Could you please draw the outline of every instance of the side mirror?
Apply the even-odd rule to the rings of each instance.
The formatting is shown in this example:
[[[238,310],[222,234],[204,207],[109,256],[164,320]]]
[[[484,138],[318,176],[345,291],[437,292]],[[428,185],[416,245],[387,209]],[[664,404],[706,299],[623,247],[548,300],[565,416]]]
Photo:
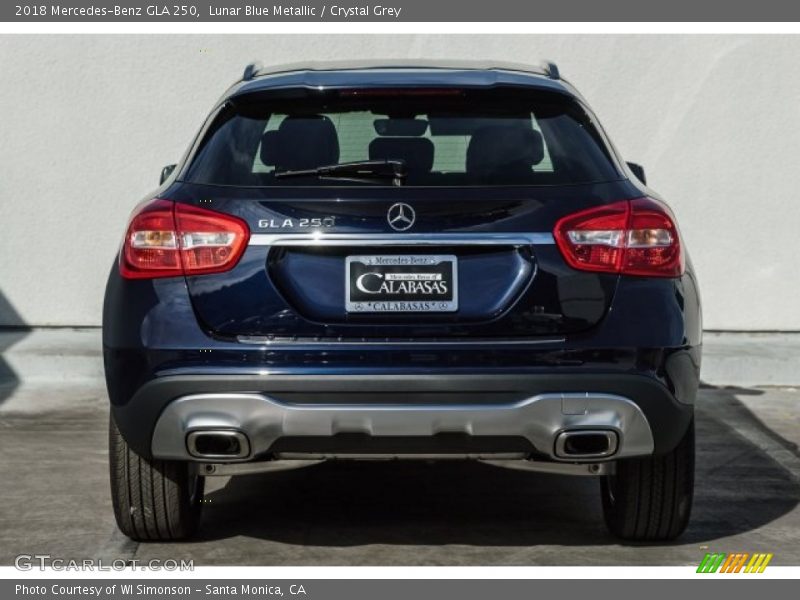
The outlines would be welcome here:
[[[160,179],[160,184],[163,184],[170,176],[175,169],[177,165],[173,164],[164,167],[161,172]]]
[[[629,162],[627,162],[627,165],[632,172],[640,182],[646,185],[646,177],[644,169],[640,164]]]

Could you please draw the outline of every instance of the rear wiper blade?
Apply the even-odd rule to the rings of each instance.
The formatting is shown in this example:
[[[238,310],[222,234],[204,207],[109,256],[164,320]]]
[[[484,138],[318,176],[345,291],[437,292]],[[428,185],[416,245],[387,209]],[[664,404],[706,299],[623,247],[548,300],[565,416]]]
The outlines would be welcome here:
[[[274,177],[279,178],[311,177],[326,178],[331,178],[355,181],[373,182],[377,183],[388,179],[392,180],[393,185],[399,186],[407,176],[405,161],[393,159],[389,160],[374,160],[358,161],[321,166],[311,169],[276,171]]]

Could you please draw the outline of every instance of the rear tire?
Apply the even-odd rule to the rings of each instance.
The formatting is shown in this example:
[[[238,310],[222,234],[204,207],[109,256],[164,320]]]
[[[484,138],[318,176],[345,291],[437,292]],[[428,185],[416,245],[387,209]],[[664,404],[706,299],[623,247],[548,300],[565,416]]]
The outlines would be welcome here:
[[[198,527],[201,515],[204,479],[194,473],[187,462],[154,460],[140,456],[131,449],[120,433],[112,417],[109,424],[109,454],[111,493],[114,512],[118,527],[128,537],[137,541],[164,541],[184,539],[194,534]]]
[[[615,473],[602,478],[601,483],[603,510],[607,526],[612,534],[623,539],[633,541],[668,541],[676,538],[686,529],[690,516],[693,496],[695,451],[694,421],[676,448],[667,454],[642,458],[624,459],[617,462]]]

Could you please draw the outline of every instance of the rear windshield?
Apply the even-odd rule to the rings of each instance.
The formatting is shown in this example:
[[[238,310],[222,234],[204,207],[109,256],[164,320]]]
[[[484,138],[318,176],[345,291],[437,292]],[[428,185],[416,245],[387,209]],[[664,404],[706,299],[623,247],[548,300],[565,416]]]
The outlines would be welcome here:
[[[185,179],[194,183],[239,186],[391,185],[391,180],[358,181],[314,176],[280,177],[280,173],[367,160],[403,160],[407,173],[405,186],[556,185],[609,181],[620,178],[603,142],[584,110],[573,100],[556,93],[515,89],[469,90],[463,89],[386,89],[309,91],[300,89],[248,95],[232,100],[220,111],[194,156]]]

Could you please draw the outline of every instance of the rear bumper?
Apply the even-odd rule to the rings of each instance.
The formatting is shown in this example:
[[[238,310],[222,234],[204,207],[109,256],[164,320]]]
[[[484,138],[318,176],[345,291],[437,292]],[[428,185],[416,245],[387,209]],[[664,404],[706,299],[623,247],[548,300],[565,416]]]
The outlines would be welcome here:
[[[505,452],[509,438],[524,440],[533,455],[557,461],[555,441],[561,431],[591,429],[614,432],[619,444],[609,459],[666,452],[675,447],[691,421],[693,405],[679,402],[661,382],[643,375],[627,373],[586,374],[560,373],[470,375],[449,373],[420,374],[282,375],[212,375],[194,374],[161,376],[142,385],[126,405],[112,405],[113,416],[127,441],[140,454],[165,459],[191,460],[186,438],[191,432],[215,429],[243,432],[250,448],[239,460],[260,459],[278,451],[284,441],[292,439],[294,452],[318,453],[319,443],[358,435],[365,448],[375,447],[369,442],[393,440],[414,448],[413,452],[440,452],[442,436],[455,436],[479,443],[480,453]]]
[[[152,455],[159,459],[178,460],[207,459],[188,440],[204,435],[239,433],[244,436],[234,458],[222,456],[210,457],[225,460],[245,460],[267,456],[282,438],[328,438],[350,434],[384,438],[431,438],[442,435],[456,435],[478,437],[516,437],[525,439],[534,450],[552,460],[576,461],[648,455],[654,451],[652,431],[641,409],[629,399],[611,394],[540,394],[513,404],[464,405],[460,404],[304,404],[284,404],[264,394],[247,393],[186,395],[170,403],[157,422],[152,441]],[[564,434],[579,432],[607,432],[611,437],[607,449],[581,456],[568,456],[563,447]],[[315,445],[309,442],[305,450],[310,453]]]

